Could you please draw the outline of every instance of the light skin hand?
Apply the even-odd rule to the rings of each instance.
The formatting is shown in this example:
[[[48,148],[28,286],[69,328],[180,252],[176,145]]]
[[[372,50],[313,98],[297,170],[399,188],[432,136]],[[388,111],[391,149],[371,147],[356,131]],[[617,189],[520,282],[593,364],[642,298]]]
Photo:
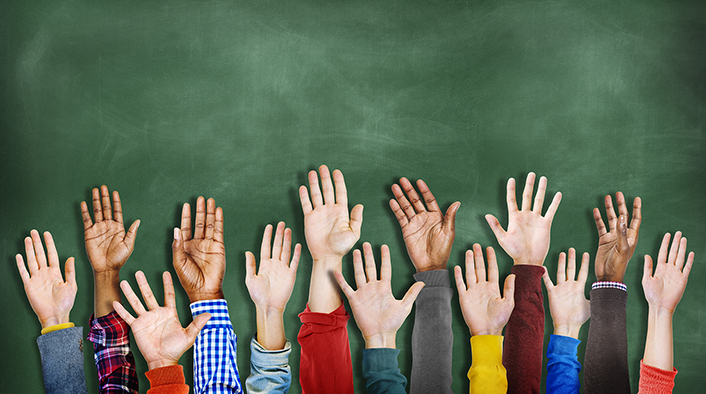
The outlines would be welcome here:
[[[471,335],[502,335],[502,331],[509,319],[514,307],[514,295],[515,275],[511,274],[506,279],[504,285],[504,297],[501,297],[499,286],[499,274],[494,250],[491,246],[486,249],[488,261],[487,279],[482,247],[478,244],[473,244],[473,250],[466,251],[466,284],[464,281],[461,266],[455,266],[454,271],[457,287],[459,294],[459,301],[464,318]]]
[[[133,335],[144,358],[148,365],[149,370],[162,367],[177,365],[181,356],[193,345],[198,334],[210,318],[210,314],[204,313],[199,315],[184,329],[179,320],[175,304],[175,295],[171,275],[165,271],[163,275],[165,305],[163,307],[159,305],[143,273],[139,270],[135,276],[147,309],[143,305],[126,280],[121,282],[121,287],[128,301],[137,315],[135,319],[118,301],[114,302],[114,307],[116,311],[131,327]]]
[[[123,221],[122,207],[120,197],[117,191],[113,191],[111,207],[111,197],[107,186],[92,189],[93,208],[95,223],[92,219],[86,202],[82,201],[80,205],[84,227],[84,233],[86,252],[94,273],[94,314],[96,318],[106,315],[113,311],[112,302],[120,300],[119,279],[119,272],[133,251],[137,230],[141,221],[135,220],[126,233]]]
[[[449,258],[455,235],[455,220],[460,202],[453,203],[447,210],[445,216],[441,211],[433,195],[423,180],[417,180],[417,186],[422,198],[417,193],[409,180],[401,177],[399,184],[394,184],[391,189],[396,199],[391,199],[389,204],[400,225],[408,253],[413,264],[418,272],[445,269]]]
[[[542,265],[549,249],[551,224],[562,197],[560,192],[556,193],[545,215],[542,217],[542,212],[547,184],[546,176],[540,178],[537,192],[532,206],[532,197],[535,178],[535,173],[529,172],[523,192],[521,210],[517,206],[515,186],[515,180],[510,178],[507,185],[507,201],[509,222],[507,232],[503,229],[497,218],[489,214],[485,216],[487,221],[501,246],[509,256],[513,258],[515,265]]]
[[[206,203],[203,197],[198,197],[197,204],[195,226],[192,234],[190,205],[185,203],[182,210],[181,223],[181,228],[174,228],[174,240],[172,244],[173,264],[182,285],[192,303],[203,300],[224,299],[222,284],[226,267],[223,231],[224,220],[222,208],[216,208],[215,200],[210,197]]]
[[[372,249],[370,243],[364,243],[363,247],[365,256],[365,272],[363,268],[363,261],[359,250],[354,251],[354,265],[355,279],[358,289],[354,291],[348,284],[340,271],[335,272],[336,280],[349,301],[356,322],[364,338],[367,348],[395,348],[396,333],[410,312],[413,304],[424,285],[424,282],[417,282],[411,286],[402,300],[396,300],[391,291],[391,269],[389,249],[385,244],[381,249],[382,261],[380,279],[377,279],[377,271]]]
[[[550,309],[554,327],[554,334],[578,339],[580,328],[590,318],[590,304],[585,295],[585,284],[588,276],[589,254],[583,253],[580,269],[576,280],[576,249],[570,248],[568,254],[568,266],[566,253],[560,253],[557,271],[557,285],[553,284],[546,268],[543,277],[549,300]]]
[[[642,282],[645,295],[649,305],[647,335],[643,362],[648,365],[669,371],[673,371],[673,314],[685,290],[689,274],[693,265],[694,253],[690,252],[685,264],[687,245],[687,239],[682,237],[681,232],[676,232],[670,248],[669,249],[670,233],[665,234],[659,252],[656,269],[654,268],[652,258],[646,254]]]
[[[259,273],[257,269],[255,257],[251,252],[246,252],[246,278],[245,282],[251,298],[256,306],[257,328],[257,340],[266,350],[279,350],[284,348],[286,341],[283,320],[283,313],[290,297],[296,280],[296,273],[301,251],[301,245],[297,243],[291,256],[291,230],[285,227],[285,222],[278,222],[273,245],[272,241],[273,225],[267,225],[264,232],[261,248]]]
[[[308,175],[309,189],[302,185],[299,190],[300,199],[304,215],[305,233],[308,248],[312,256],[313,264],[308,303],[311,312],[329,313],[338,308],[341,303],[340,293],[333,277],[333,272],[341,269],[342,257],[350,251],[360,237],[362,224],[363,206],[359,204],[353,207],[349,215],[346,185],[342,173],[338,170],[333,170],[333,183],[327,166],[323,165],[318,169],[321,177],[321,189],[316,171],[310,171]]]
[[[66,282],[62,277],[59,259],[52,236],[49,232],[44,232],[44,237],[47,247],[47,253],[45,254],[40,235],[36,230],[32,230],[29,237],[24,238],[25,252],[27,256],[27,268],[21,254],[16,255],[17,266],[24,285],[25,291],[31,306],[38,318],[43,329],[51,326],[70,322],[69,314],[73,306],[77,290],[77,285],[75,277],[75,265],[73,257],[67,259],[65,266]]]
[[[593,214],[599,237],[599,246],[596,254],[595,273],[598,281],[605,281],[622,282],[629,261],[633,254],[637,244],[641,220],[641,198],[635,197],[633,204],[632,218],[628,226],[629,216],[625,198],[622,192],[616,192],[616,198],[619,216],[616,216],[611,196],[607,195],[605,199],[606,214],[609,226],[609,232],[606,228],[598,208],[594,208]]]

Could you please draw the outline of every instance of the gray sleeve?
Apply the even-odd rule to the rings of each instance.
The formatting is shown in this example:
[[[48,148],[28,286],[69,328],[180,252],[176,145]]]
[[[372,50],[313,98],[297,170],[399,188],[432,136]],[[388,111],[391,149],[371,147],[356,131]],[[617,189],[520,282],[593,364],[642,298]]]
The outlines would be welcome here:
[[[56,331],[39,336],[37,342],[40,354],[45,388],[47,394],[80,394],[87,393],[84,371],[83,341],[83,327],[74,327]]]
[[[630,394],[631,393],[628,367],[626,319],[627,292],[621,289],[605,288],[591,289],[590,296],[590,308],[591,316],[584,360],[584,394]]]
[[[421,291],[415,302],[415,316],[412,337],[412,368],[410,380],[410,394],[437,393],[445,394],[452,393],[452,356],[453,342],[451,300],[453,292],[450,286],[449,274],[447,270],[434,270],[415,274],[414,278],[425,283],[425,287]]]

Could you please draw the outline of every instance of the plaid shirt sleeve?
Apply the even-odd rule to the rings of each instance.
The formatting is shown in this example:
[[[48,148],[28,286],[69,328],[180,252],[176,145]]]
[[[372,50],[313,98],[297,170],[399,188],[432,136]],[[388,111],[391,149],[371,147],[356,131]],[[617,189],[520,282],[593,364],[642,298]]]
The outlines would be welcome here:
[[[211,318],[199,334],[194,345],[194,394],[224,393],[228,394],[243,393],[236,362],[237,340],[229,316],[226,299],[200,301],[190,304],[191,311],[194,318],[199,315],[207,312],[211,314]]]
[[[135,361],[130,349],[129,336],[130,326],[114,311],[107,315],[94,320],[92,315],[89,322],[90,331],[87,339],[94,344],[94,360],[98,372],[99,384],[99,392],[103,394],[124,393],[138,393],[138,382]]]

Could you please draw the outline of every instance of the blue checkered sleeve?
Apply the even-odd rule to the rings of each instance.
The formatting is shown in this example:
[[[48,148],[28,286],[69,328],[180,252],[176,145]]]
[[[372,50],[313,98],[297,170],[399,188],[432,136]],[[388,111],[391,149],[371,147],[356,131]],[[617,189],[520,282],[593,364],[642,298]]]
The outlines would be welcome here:
[[[199,334],[194,345],[194,394],[222,394],[243,393],[236,362],[237,340],[229,316],[227,303],[224,299],[214,300],[200,301],[190,304],[191,311],[194,318],[199,315],[207,312],[211,314],[211,318]]]

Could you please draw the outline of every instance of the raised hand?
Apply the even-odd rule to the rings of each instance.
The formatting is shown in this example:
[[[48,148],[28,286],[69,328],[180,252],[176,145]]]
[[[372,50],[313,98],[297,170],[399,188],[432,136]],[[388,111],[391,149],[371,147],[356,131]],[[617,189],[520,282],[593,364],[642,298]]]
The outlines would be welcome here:
[[[417,282],[411,286],[402,300],[396,300],[391,291],[391,269],[389,249],[385,244],[381,248],[382,263],[379,281],[377,277],[377,270],[371,246],[367,241],[363,246],[365,257],[365,273],[363,269],[363,263],[359,249],[353,252],[355,279],[358,288],[355,292],[348,284],[339,270],[335,272],[336,280],[349,301],[355,320],[366,342],[366,348],[395,348],[396,333],[410,312],[413,304],[424,285],[424,282]]]
[[[461,309],[466,323],[472,336],[477,335],[502,335],[502,331],[509,319],[514,307],[514,293],[515,275],[511,274],[506,278],[504,286],[504,297],[501,297],[499,286],[499,273],[494,249],[490,246],[486,250],[488,261],[487,279],[482,247],[478,244],[473,244],[473,250],[466,251],[466,284],[464,281],[461,266],[455,266],[454,271]]]
[[[638,196],[634,200],[632,218],[628,227],[629,218],[625,198],[622,192],[616,192],[616,198],[618,206],[619,218],[615,212],[611,196],[607,195],[605,199],[606,214],[609,226],[609,232],[606,228],[598,208],[594,208],[593,214],[599,236],[599,246],[596,254],[595,273],[598,281],[605,281],[622,282],[629,261],[633,254],[637,244],[641,219],[641,200]]]
[[[515,179],[509,178],[507,186],[507,200],[509,221],[507,231],[503,229],[497,218],[489,214],[485,216],[487,221],[501,246],[509,256],[513,258],[515,265],[525,264],[542,266],[549,249],[551,224],[562,197],[560,192],[556,193],[545,215],[542,217],[542,212],[547,182],[546,176],[540,178],[537,192],[532,206],[532,197],[535,178],[535,174],[530,172],[527,177],[525,187],[523,192],[521,210],[518,210],[515,187]]]
[[[70,322],[69,315],[73,305],[77,291],[77,285],[75,277],[75,265],[73,257],[68,258],[65,264],[66,282],[62,277],[58,256],[52,236],[48,231],[43,234],[47,247],[46,255],[38,231],[32,230],[29,237],[24,239],[28,270],[20,253],[16,255],[17,266],[24,285],[25,291],[31,306],[38,318],[43,328]]]
[[[100,189],[96,188],[92,189],[93,207],[95,224],[92,220],[86,202],[82,201],[80,205],[82,214],[86,251],[93,270],[96,274],[108,271],[119,271],[133,251],[137,230],[141,221],[136,220],[125,233],[121,202],[118,192],[114,191],[112,195],[113,202],[112,207],[109,192],[107,186],[103,185]]]
[[[197,301],[213,299],[223,299],[222,283],[225,273],[225,251],[223,235],[223,212],[221,207],[216,208],[215,200],[210,197],[206,203],[203,197],[198,197],[195,224],[192,238],[191,215],[190,205],[185,203],[182,210],[181,223],[181,228],[174,228],[174,240],[172,244],[173,258],[173,264],[182,285],[192,303]]]
[[[417,186],[425,203],[423,203],[409,180],[403,177],[398,185],[394,184],[391,189],[396,199],[391,199],[389,203],[400,225],[407,250],[413,264],[418,272],[433,270],[445,269],[448,261],[455,235],[455,220],[460,202],[453,203],[447,210],[445,216],[441,211],[433,195],[426,184],[421,179],[417,181]]]
[[[682,297],[694,259],[694,252],[690,252],[684,265],[686,255],[687,239],[683,237],[681,232],[677,231],[674,236],[671,247],[669,247],[670,233],[664,235],[660,248],[656,268],[653,274],[653,261],[649,255],[645,255],[644,271],[642,281],[644,292],[650,307],[673,313]]]
[[[554,328],[554,335],[568,336],[578,339],[580,328],[590,318],[590,304],[585,295],[585,284],[588,276],[589,256],[588,252],[583,254],[580,269],[576,280],[576,254],[574,248],[570,248],[568,254],[568,266],[566,253],[560,253],[557,271],[557,284],[554,285],[546,269],[543,278],[547,291]]]
[[[171,275],[167,272],[163,272],[164,294],[164,307],[159,305],[143,273],[139,271],[134,274],[148,310],[142,304],[127,281],[121,281],[121,287],[128,301],[138,317],[134,317],[116,300],[113,305],[117,313],[131,326],[134,338],[150,370],[173,365],[177,365],[180,358],[194,343],[198,334],[211,316],[207,313],[200,314],[184,329],[179,320],[175,304],[175,295]]]
[[[259,273],[257,270],[255,256],[250,252],[246,252],[246,284],[251,298],[256,306],[257,328],[257,341],[268,350],[276,350],[283,349],[286,343],[283,321],[283,313],[290,297],[296,280],[296,274],[302,245],[296,244],[293,256],[291,256],[291,230],[285,227],[285,222],[279,222],[275,233],[274,244],[272,244],[272,225],[267,225],[264,232],[261,248]]]
[[[299,190],[300,199],[305,219],[305,234],[308,248],[314,261],[339,260],[354,246],[360,236],[362,221],[363,206],[359,204],[353,207],[349,216],[346,186],[342,173],[338,170],[333,170],[333,180],[335,184],[335,193],[328,168],[323,164],[319,169],[321,180],[321,190],[319,187],[319,183],[316,171],[310,171],[308,175],[311,198],[305,186],[301,186]]]

